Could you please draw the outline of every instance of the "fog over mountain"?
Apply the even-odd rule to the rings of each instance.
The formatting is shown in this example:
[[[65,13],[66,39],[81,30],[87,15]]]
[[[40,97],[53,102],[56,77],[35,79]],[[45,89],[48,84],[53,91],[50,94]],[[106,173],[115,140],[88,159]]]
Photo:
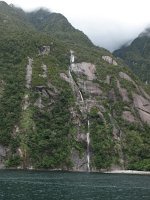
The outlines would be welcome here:
[[[150,15],[149,10],[150,2],[147,0],[137,0],[139,1],[131,0],[133,1],[127,0],[120,1],[118,0],[88,0],[90,1],[82,0],[83,1],[78,0],[74,1],[66,0],[58,1],[60,0],[49,0],[51,1],[43,0],[39,0],[35,2],[19,0],[9,0],[5,1],[9,4],[11,3],[20,7],[27,11],[30,11],[37,8],[41,7],[45,7],[53,12],[57,12],[61,13],[66,16],[69,21],[70,21],[72,25],[81,30],[97,45],[108,49],[112,51],[118,48],[123,44],[127,42],[131,41],[139,35],[139,33],[143,31],[150,23]]]
[[[117,23],[108,21],[104,23],[103,21],[99,21],[99,26],[98,26],[91,21],[92,22],[89,22],[88,26],[79,24],[75,22],[71,23],[76,27],[77,27],[85,33],[91,39],[94,44],[105,48],[111,51],[111,52],[117,49],[126,43],[129,44],[149,25],[144,24],[140,26],[135,27]],[[89,29],[89,26],[93,28]]]

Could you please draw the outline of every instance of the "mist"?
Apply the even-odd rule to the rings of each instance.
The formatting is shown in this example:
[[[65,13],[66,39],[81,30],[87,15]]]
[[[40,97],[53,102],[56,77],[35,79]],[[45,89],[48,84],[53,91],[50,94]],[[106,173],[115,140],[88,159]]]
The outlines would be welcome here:
[[[112,52],[117,49],[126,44],[130,45],[132,41],[136,38],[149,27],[150,27],[150,21],[148,21],[141,23],[137,24],[131,23],[132,24],[127,23],[123,23],[110,20],[103,20],[99,19],[97,23],[93,20],[83,20],[77,21],[71,18],[70,18],[69,22],[70,21],[74,27],[78,28],[84,32],[95,45],[105,48]]]
[[[117,49],[125,43],[129,43],[136,38],[139,34],[145,30],[145,28],[150,27],[150,14],[149,10],[150,6],[150,0],[121,0],[123,1],[117,0],[81,0],[72,1],[70,0],[48,0],[50,1],[44,0],[33,1],[25,0],[27,1],[21,0],[5,0],[9,4],[11,3],[22,8],[23,10],[27,11],[31,11],[38,8],[43,7],[48,9],[52,12],[57,12],[63,14],[69,21],[74,27],[84,32],[92,41],[95,45],[103,47],[111,51],[113,51]]]

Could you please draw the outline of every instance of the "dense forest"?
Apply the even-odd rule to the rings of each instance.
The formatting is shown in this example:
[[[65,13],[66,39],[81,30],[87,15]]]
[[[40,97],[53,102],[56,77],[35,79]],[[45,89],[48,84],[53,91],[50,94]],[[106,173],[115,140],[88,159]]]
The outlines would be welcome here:
[[[108,51],[104,49],[93,45],[92,43],[84,33],[74,28],[63,15],[56,13],[52,13],[43,9],[33,12],[27,13],[20,9],[1,1],[0,6],[0,112],[0,168],[11,168],[56,169],[80,171],[97,171],[113,169],[125,169],[150,170],[150,98],[149,87],[144,84],[131,70],[124,61],[115,57]],[[74,60],[70,61],[71,55],[74,56]]]

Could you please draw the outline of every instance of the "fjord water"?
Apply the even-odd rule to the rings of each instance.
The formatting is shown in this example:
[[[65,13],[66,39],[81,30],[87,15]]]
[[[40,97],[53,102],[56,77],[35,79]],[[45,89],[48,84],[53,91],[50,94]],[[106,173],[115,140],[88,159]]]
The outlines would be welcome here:
[[[86,173],[59,172],[20,171],[0,170],[0,200],[150,200],[150,176],[144,175],[136,175],[114,174]]]

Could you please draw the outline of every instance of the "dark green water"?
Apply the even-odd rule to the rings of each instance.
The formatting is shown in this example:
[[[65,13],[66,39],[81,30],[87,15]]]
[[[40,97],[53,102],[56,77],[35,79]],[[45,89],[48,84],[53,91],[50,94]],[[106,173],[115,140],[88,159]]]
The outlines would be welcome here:
[[[10,171],[0,170],[0,200],[150,200],[150,176],[142,175],[127,175],[111,174],[89,173],[80,173],[46,172],[22,171]]]

